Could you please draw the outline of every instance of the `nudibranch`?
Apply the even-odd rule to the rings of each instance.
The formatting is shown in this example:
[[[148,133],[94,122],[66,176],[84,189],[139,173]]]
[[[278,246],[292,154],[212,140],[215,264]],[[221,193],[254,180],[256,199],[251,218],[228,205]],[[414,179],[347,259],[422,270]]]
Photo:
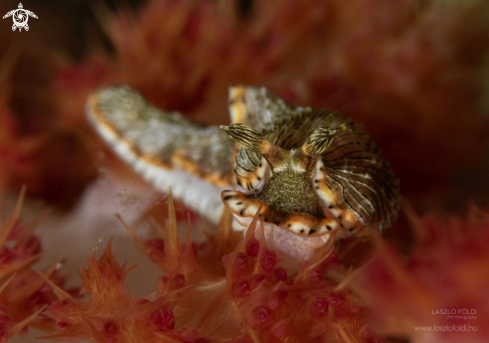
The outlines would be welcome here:
[[[97,131],[116,153],[157,189],[166,192],[170,186],[175,197],[213,222],[218,223],[224,205],[232,212],[239,223],[245,225],[251,221],[262,203],[260,215],[266,224],[279,227],[305,237],[318,236],[337,231],[340,237],[351,235],[366,237],[373,230],[377,232],[390,227],[397,218],[400,206],[399,183],[389,164],[381,155],[370,135],[362,130],[362,125],[339,113],[305,107],[294,107],[263,88],[240,86],[230,87],[229,102],[231,121],[230,126],[205,126],[190,122],[179,113],[162,111],[147,103],[137,91],[123,86],[99,90],[90,96],[87,103],[87,115]]]

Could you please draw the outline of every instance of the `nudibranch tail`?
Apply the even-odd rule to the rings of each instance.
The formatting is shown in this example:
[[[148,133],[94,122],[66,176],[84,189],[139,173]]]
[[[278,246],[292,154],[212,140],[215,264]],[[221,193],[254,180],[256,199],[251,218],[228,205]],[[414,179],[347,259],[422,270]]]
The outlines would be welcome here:
[[[192,123],[176,112],[164,112],[147,103],[137,91],[124,86],[101,89],[90,96],[86,107],[87,117],[98,133],[122,159],[147,181],[160,191],[165,192],[171,187],[175,196],[193,210],[200,213],[213,222],[218,223],[222,213],[223,205],[219,196],[224,187],[228,187],[231,183],[233,145],[217,127],[206,127]]]

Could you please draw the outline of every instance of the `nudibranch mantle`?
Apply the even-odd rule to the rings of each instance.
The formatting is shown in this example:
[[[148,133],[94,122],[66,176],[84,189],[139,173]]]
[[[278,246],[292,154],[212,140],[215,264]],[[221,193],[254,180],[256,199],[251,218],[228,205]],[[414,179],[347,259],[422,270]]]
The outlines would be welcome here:
[[[140,94],[126,86],[102,89],[91,95],[87,103],[87,115],[99,134],[109,143],[116,153],[157,189],[166,192],[171,186],[174,196],[215,223],[219,221],[224,204],[242,225],[249,223],[262,203],[261,216],[266,224],[286,229],[298,235],[307,237],[324,235],[339,230],[339,237],[351,235],[366,237],[372,230],[381,231],[391,226],[397,217],[400,206],[399,183],[388,163],[380,154],[370,135],[363,131],[361,124],[339,113],[305,107],[294,107],[262,88],[239,86],[229,88],[229,105],[232,123],[228,126],[203,126],[190,122],[178,113],[162,111],[148,104]]]

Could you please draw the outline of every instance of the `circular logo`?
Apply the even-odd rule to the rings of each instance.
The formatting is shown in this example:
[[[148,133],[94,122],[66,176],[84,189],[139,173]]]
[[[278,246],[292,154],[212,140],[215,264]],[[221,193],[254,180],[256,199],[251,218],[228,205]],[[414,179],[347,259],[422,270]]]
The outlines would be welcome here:
[[[19,27],[23,27],[27,24],[28,20],[28,16],[25,9],[16,9],[13,15],[13,20],[16,26]]]

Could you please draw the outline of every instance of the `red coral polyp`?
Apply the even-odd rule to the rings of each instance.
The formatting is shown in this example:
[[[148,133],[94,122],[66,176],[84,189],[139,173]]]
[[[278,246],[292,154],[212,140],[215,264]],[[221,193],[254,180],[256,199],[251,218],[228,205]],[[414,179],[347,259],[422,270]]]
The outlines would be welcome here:
[[[32,268],[32,264],[39,260],[42,252],[42,248],[39,239],[28,229],[28,225],[19,219],[25,192],[24,186],[13,214],[0,225],[0,334],[0,342],[5,342],[12,336],[21,331],[25,332],[29,326],[36,327],[43,330],[53,330],[53,322],[47,318],[39,315],[45,309],[47,305],[56,300],[56,296],[50,287],[45,284],[45,279],[58,287],[63,287],[64,279],[57,270],[56,264],[41,273]]]
[[[72,340],[81,339],[104,342],[114,338],[114,342],[174,342],[268,342],[289,341],[312,342],[322,341],[335,342],[372,342],[364,338],[365,320],[363,310],[354,302],[350,292],[326,276],[330,270],[344,270],[332,250],[332,240],[310,260],[303,262],[297,272],[291,273],[283,267],[275,252],[267,246],[262,225],[257,215],[244,235],[232,231],[231,216],[226,212],[216,234],[209,234],[207,244],[195,244],[191,241],[190,228],[186,243],[181,244],[176,233],[172,200],[170,196],[169,211],[170,219],[163,228],[165,239],[140,240],[124,222],[127,229],[143,252],[166,273],[158,281],[159,296],[155,299],[139,299],[124,290],[124,280],[129,271],[121,268],[112,255],[110,244],[98,261],[95,257],[89,258],[89,269],[80,271],[86,291],[90,293],[92,299],[84,302],[71,300],[51,305],[46,314],[58,322],[59,332],[49,338]],[[224,269],[215,269],[215,263],[223,263]]]
[[[148,325],[150,325],[157,331],[164,331],[173,330],[175,326],[175,320],[174,315],[171,308],[166,307],[160,307],[151,314],[148,320]]]

